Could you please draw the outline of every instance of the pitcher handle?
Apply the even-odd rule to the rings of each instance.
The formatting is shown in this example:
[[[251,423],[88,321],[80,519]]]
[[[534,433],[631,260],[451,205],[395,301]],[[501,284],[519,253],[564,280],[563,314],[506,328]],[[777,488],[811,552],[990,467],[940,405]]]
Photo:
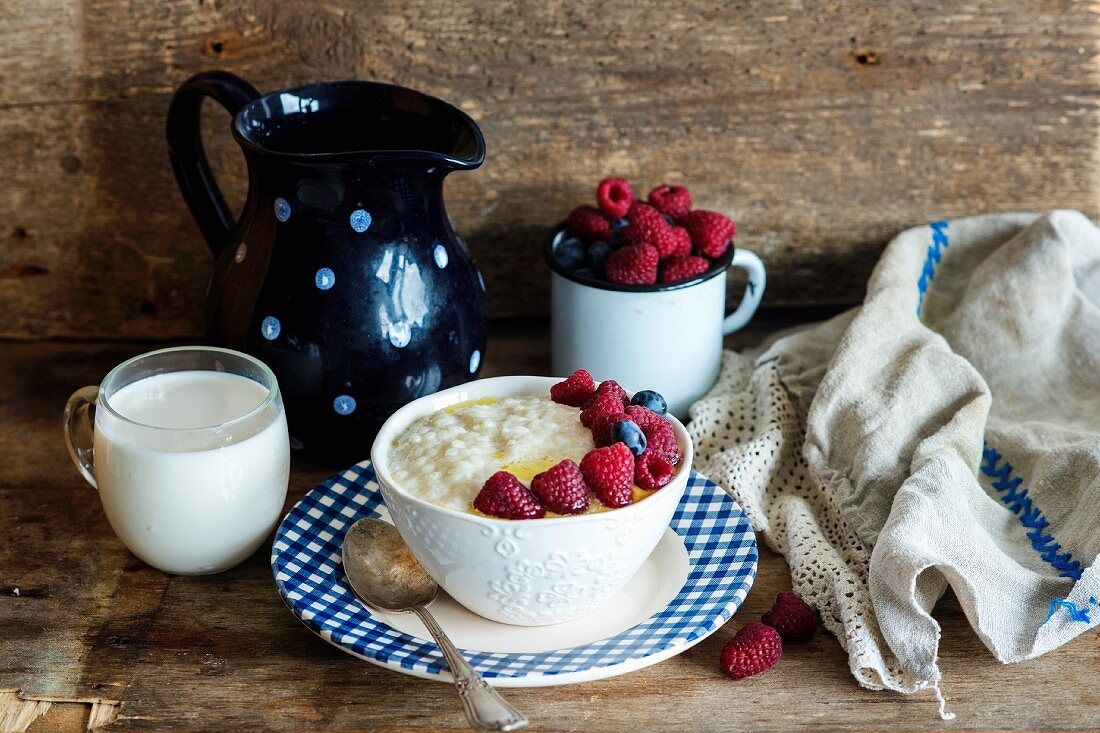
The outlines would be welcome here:
[[[236,221],[217,185],[205,154],[201,138],[200,113],[203,97],[209,97],[220,103],[233,117],[244,106],[260,96],[258,91],[245,80],[227,72],[213,71],[196,74],[183,83],[175,93],[169,105],[166,130],[171,165],[184,198],[208,245],[216,259],[228,242]]]
[[[99,392],[98,387],[88,386],[78,390],[71,395],[64,409],[63,426],[66,445],[71,458],[83,477],[94,488],[98,489],[94,471],[93,446],[93,424],[89,414],[95,405]]]
[[[736,249],[730,266],[741,268],[747,271],[748,281],[741,302],[737,308],[723,320],[723,334],[728,335],[740,329],[750,321],[760,304],[766,287],[766,269],[761,259],[751,251],[740,249]]]

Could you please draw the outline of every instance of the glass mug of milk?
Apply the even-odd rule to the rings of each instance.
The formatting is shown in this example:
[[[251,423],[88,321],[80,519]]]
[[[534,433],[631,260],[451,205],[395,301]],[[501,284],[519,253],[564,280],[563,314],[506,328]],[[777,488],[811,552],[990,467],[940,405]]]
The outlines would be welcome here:
[[[211,347],[180,347],[156,351],[132,358],[113,369],[98,387],[84,387],[71,395],[64,412],[64,431],[70,455],[85,479],[98,490],[108,521],[118,537],[139,558],[162,571],[180,574],[216,573],[240,563],[261,545],[280,517],[287,492],[289,473],[289,440],[284,409],[275,376],[262,362],[239,352]]]

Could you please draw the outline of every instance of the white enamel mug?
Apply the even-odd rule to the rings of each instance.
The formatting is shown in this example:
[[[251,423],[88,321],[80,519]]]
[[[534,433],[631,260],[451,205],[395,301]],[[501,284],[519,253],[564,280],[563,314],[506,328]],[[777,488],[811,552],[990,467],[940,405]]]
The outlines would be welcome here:
[[[553,251],[565,237],[564,230],[557,233],[543,254],[551,269],[552,313],[552,372],[562,377],[585,368],[597,379],[614,379],[630,390],[654,389],[664,395],[671,413],[686,420],[689,407],[709,390],[719,374],[723,337],[747,325],[758,308],[766,286],[766,271],[763,262],[752,252],[731,247],[712,270],[696,278],[672,284],[621,285],[574,274],[554,260]],[[748,272],[748,284],[739,306],[726,316],[726,270],[732,265]]]

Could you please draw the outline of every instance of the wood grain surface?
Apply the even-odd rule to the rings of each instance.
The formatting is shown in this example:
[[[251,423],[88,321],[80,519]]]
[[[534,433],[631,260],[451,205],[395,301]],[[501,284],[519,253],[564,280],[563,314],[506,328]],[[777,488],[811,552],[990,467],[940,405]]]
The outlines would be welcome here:
[[[297,622],[276,594],[265,547],[236,569],[209,577],[166,576],[135,560],[113,536],[94,493],[71,467],[59,432],[60,409],[72,388],[99,380],[112,365],[146,348],[137,344],[0,344],[0,548],[0,721],[5,690],[21,690],[25,698],[54,701],[28,730],[83,730],[93,700],[118,701],[120,706],[99,708],[103,721],[118,713],[111,730],[182,728],[193,730],[405,730],[462,729],[466,723],[448,685],[415,679],[356,660],[322,641]],[[789,645],[776,669],[735,684],[716,668],[720,648],[744,622],[758,618],[791,582],[783,559],[764,549],[757,580],[743,607],[723,629],[683,654],[656,666],[617,678],[565,687],[505,691],[507,698],[532,718],[531,731],[668,731],[943,729],[931,693],[906,696],[860,689],[849,672],[845,653],[825,631],[808,644]],[[950,709],[959,715],[949,728],[1100,728],[1100,699],[1094,688],[1100,671],[1100,632],[1092,631],[1034,661],[1005,667],[994,660],[968,625],[958,603],[948,595],[934,612],[943,627],[940,662]],[[536,323],[495,330],[489,349],[488,374],[546,372],[546,325]],[[292,471],[290,503],[330,474],[331,470],[297,463]]]
[[[763,255],[771,270],[768,305],[857,302],[883,243],[904,226],[981,211],[1077,207],[1094,216],[1100,211],[1096,170],[1098,17],[1095,3],[1047,0],[714,2],[699,0],[603,3],[400,0],[238,0],[10,0],[0,4],[0,145],[5,177],[0,189],[0,336],[152,339],[197,337],[211,261],[169,173],[162,127],[173,87],[196,71],[219,68],[240,73],[264,91],[316,80],[353,77],[402,83],[445,98],[467,109],[483,126],[490,152],[482,170],[453,176],[447,187],[449,210],[485,270],[493,316],[541,314],[548,310],[548,276],[536,252],[553,226],[609,172],[632,177],[644,191],[663,181],[690,183],[699,205],[731,213],[741,224],[737,243]],[[228,116],[210,108],[207,123],[209,148],[231,202],[240,203],[246,189],[241,156],[227,135]]]

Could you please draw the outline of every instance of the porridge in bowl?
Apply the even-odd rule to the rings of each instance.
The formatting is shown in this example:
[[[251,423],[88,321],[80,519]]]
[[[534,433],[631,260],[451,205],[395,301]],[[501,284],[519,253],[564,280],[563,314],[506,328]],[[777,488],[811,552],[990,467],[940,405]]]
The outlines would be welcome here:
[[[552,387],[550,393],[479,399],[454,405],[423,416],[408,425],[393,442],[390,457],[394,478],[404,492],[443,507],[506,519],[529,519],[600,512],[639,502],[671,481],[682,454],[672,426],[665,418],[664,399],[650,390],[631,396],[613,380],[596,384],[589,374],[582,370]]]
[[[508,471],[525,483],[565,458],[578,462],[595,447],[590,433],[578,421],[576,409],[555,403],[542,394],[500,398],[489,398],[456,405],[427,415],[415,421],[401,433],[390,453],[394,477],[406,492],[441,506],[464,511],[469,509],[488,477],[500,470]]]

